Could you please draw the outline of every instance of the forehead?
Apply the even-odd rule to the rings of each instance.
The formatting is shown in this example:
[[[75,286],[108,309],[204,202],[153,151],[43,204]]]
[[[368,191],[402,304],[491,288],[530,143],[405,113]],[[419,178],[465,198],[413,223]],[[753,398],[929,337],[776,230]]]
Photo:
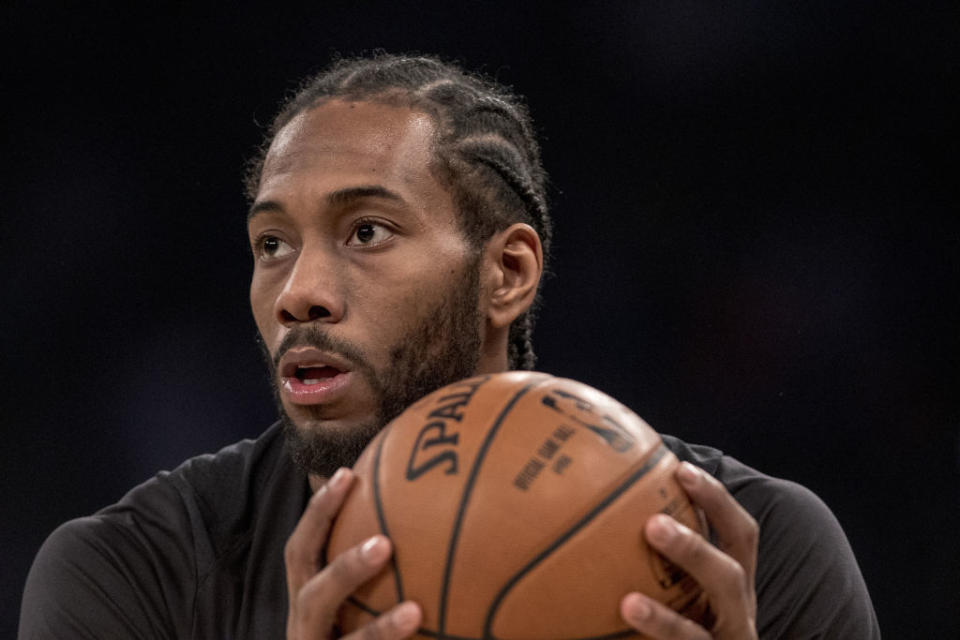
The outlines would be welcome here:
[[[354,174],[376,178],[376,182],[387,181],[416,186],[429,178],[435,128],[432,119],[427,114],[404,107],[377,103],[330,100],[298,114],[276,135],[266,155],[261,178],[261,192],[270,186],[270,182],[285,175],[302,171],[317,171],[332,174]]]

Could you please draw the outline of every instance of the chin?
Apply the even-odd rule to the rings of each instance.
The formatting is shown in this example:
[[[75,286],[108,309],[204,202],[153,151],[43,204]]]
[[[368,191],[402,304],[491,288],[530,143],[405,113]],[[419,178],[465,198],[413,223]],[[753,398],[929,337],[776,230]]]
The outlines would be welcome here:
[[[348,416],[332,415],[328,412],[313,409],[305,410],[300,406],[291,410],[286,410],[286,414],[292,426],[298,431],[305,435],[324,432],[348,433],[370,429],[370,425],[375,422],[375,415]]]
[[[298,412],[292,416],[285,410],[280,413],[289,452],[295,464],[311,475],[329,478],[338,468],[352,466],[369,442],[377,435],[381,427],[380,421],[376,419],[363,420],[361,416],[353,416],[349,418],[334,418],[303,415],[308,412]]]

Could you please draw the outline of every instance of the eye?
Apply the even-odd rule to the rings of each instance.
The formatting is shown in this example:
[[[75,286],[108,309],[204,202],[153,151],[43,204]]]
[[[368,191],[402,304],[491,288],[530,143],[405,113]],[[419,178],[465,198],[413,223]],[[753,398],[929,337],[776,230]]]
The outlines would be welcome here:
[[[294,252],[290,245],[278,237],[271,235],[264,235],[257,239],[255,250],[256,257],[261,260],[271,260],[281,258]]]
[[[367,220],[360,220],[355,225],[347,244],[353,246],[375,246],[387,241],[393,237],[393,232],[383,224],[375,221]]]

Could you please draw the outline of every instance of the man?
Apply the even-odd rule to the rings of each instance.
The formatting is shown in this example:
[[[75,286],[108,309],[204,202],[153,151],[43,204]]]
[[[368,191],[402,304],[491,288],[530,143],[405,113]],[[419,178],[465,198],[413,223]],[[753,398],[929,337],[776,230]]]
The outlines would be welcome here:
[[[524,106],[502,88],[430,58],[377,57],[340,62],[304,86],[277,117],[263,155],[251,167],[248,229],[255,264],[250,301],[273,380],[281,420],[258,438],[191,461],[134,489],[115,506],[58,528],[40,551],[28,578],[21,616],[20,637],[199,638],[328,638],[334,631],[335,612],[349,594],[383,567],[391,555],[390,541],[379,535],[319,566],[330,525],[352,484],[348,467],[375,433],[414,400],[439,386],[473,374],[533,367],[532,315],[551,235],[538,148]],[[663,515],[636,524],[650,543],[695,577],[707,593],[713,615],[705,628],[637,594],[625,594],[619,606],[625,625],[653,638],[880,637],[868,595],[842,530],[822,503],[801,487],[764,476],[714,450],[664,438],[685,462],[677,478],[710,521],[715,545]],[[422,617],[417,603],[401,603],[355,635],[386,640],[411,636]]]

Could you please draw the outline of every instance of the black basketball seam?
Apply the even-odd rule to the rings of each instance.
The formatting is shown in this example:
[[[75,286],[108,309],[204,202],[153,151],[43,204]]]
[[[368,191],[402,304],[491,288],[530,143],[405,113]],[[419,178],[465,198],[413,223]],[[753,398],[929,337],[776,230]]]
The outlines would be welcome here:
[[[376,452],[372,477],[375,508],[382,534],[388,538],[390,538],[383,506],[381,501],[379,477],[381,454],[383,447],[389,432],[381,436]],[[402,580],[398,564],[396,558],[396,549],[391,555],[390,561],[394,572],[394,578],[397,595],[397,603],[404,602]]]
[[[654,465],[660,461],[667,452],[666,446],[661,443],[651,456],[623,482],[569,529],[538,554],[505,583],[494,599],[488,612],[484,625],[483,640],[496,640],[491,631],[493,620],[497,610],[503,600],[512,588],[530,571],[604,510],[629,488],[650,471]],[[583,638],[575,640],[597,640],[601,638],[619,637],[620,634],[635,633],[631,630],[624,631],[591,638]]]
[[[474,460],[471,470],[464,487],[451,535],[444,572],[438,615],[437,638],[453,638],[446,635],[445,628],[448,591],[459,533],[475,480],[487,452],[503,421],[520,398],[534,386],[543,383],[549,378],[529,383],[516,393],[504,407],[485,437],[483,442]]]
[[[472,488],[481,463],[502,423],[518,400],[534,386],[538,386],[547,380],[540,380],[529,384],[514,395],[501,412],[488,433],[479,451],[461,499],[445,570],[438,627],[437,631],[419,627],[418,634],[442,640],[497,640],[489,632],[493,617],[503,598],[522,577],[597,515],[620,495],[647,473],[663,456],[667,451],[662,443],[652,456],[623,483],[602,501],[586,516],[529,563],[508,582],[495,599],[486,619],[483,638],[451,635],[444,632],[446,600],[452,566],[452,557],[455,551],[456,541]],[[386,437],[386,433],[378,445],[374,461],[373,481],[375,505],[381,532],[389,537],[379,491],[379,470],[382,450]],[[568,639],[573,640],[615,640],[637,634],[635,630],[629,628],[603,635]],[[346,601],[372,616],[377,617],[383,614],[350,594]],[[396,559],[392,555],[392,559],[399,602],[403,600],[402,582]]]
[[[354,596],[350,594],[347,598],[347,602],[353,605],[371,615],[376,617],[382,614],[382,612],[371,607],[367,604],[361,601]]]

